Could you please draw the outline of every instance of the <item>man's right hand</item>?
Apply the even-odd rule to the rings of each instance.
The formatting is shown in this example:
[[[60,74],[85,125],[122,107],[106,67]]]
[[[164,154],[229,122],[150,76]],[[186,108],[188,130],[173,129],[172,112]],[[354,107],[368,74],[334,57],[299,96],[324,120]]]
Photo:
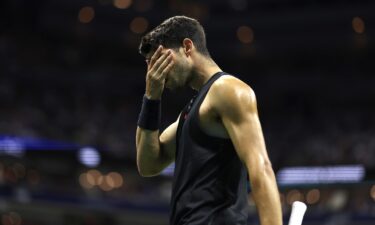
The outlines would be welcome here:
[[[166,77],[170,70],[173,64],[172,55],[172,50],[168,49],[169,50],[165,49],[160,45],[149,61],[147,61],[148,66],[147,70],[146,81],[146,92],[145,94],[148,99],[161,99],[162,93],[164,88]]]

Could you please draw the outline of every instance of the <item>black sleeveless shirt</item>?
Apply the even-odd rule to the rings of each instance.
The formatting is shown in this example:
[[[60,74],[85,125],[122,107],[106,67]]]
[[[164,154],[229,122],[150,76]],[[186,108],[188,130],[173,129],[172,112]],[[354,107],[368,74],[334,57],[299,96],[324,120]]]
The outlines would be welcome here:
[[[219,72],[212,76],[182,112],[178,126],[176,140],[176,153],[172,195],[171,201],[170,220],[171,225],[247,225],[247,174],[246,169],[238,157],[230,139],[225,139],[211,136],[205,133],[201,128],[199,122],[199,108],[212,84],[225,73]]]

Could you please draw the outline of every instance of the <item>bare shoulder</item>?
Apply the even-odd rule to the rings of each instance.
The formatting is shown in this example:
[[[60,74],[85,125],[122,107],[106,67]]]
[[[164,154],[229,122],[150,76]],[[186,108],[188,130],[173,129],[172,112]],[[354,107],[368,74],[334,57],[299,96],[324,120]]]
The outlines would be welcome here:
[[[212,98],[212,102],[219,108],[230,109],[241,107],[248,107],[255,104],[256,106],[256,99],[255,94],[253,90],[249,85],[237,78],[229,75],[223,76],[213,83],[210,90],[210,98]]]

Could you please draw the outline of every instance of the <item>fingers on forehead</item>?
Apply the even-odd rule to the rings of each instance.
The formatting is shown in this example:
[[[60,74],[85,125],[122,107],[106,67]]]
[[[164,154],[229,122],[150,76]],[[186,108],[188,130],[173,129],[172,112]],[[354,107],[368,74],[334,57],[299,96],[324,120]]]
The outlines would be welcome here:
[[[154,59],[158,57],[159,57],[159,56],[161,52],[162,48],[160,48],[160,47],[155,50],[156,51],[151,51],[146,58],[146,59],[150,60],[154,58]]]

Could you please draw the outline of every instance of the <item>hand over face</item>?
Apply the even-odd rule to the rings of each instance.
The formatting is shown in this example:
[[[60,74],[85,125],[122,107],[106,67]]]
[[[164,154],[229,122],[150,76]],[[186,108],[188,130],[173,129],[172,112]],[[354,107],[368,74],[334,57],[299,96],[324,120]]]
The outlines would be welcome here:
[[[170,70],[173,64],[173,55],[172,50],[164,48],[160,45],[153,55],[150,60],[146,60],[148,65],[147,69],[146,82],[146,97],[150,99],[160,99],[164,89],[165,81],[166,77]]]

